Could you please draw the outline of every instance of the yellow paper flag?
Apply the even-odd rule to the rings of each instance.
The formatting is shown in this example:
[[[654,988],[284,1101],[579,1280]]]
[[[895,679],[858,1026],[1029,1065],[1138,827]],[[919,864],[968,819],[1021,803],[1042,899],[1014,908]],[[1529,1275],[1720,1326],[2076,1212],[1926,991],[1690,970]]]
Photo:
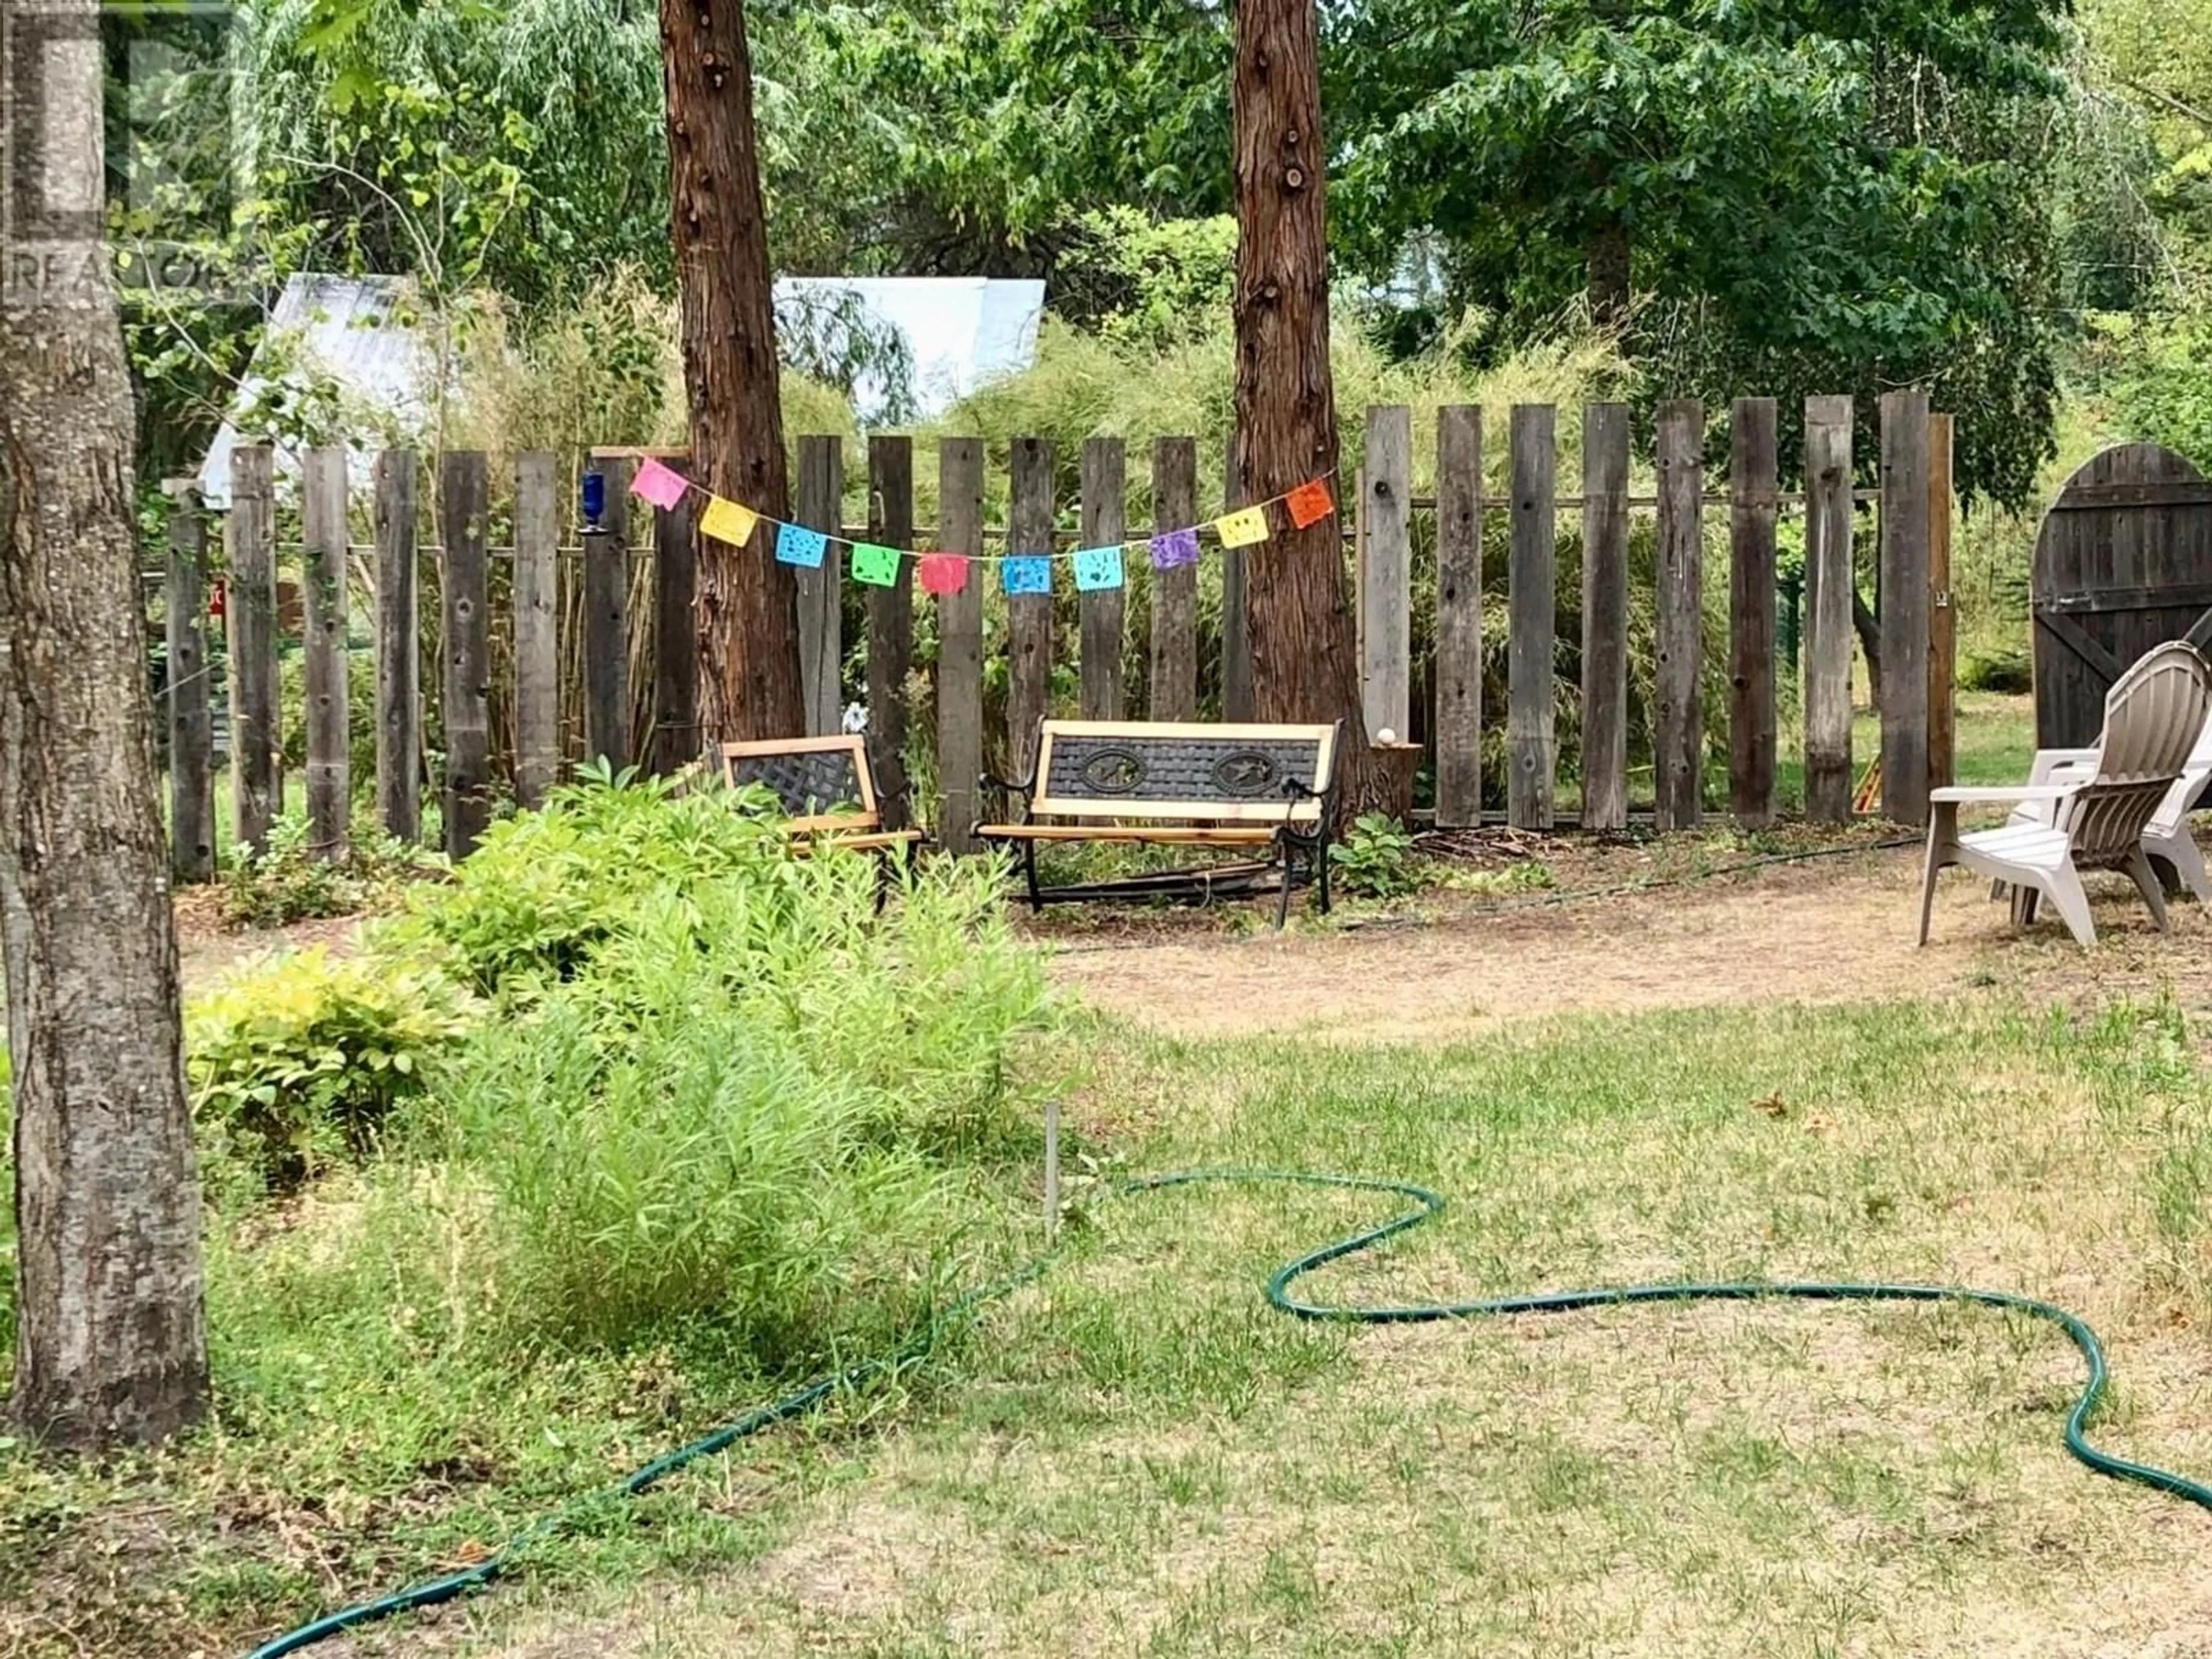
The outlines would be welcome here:
[[[703,534],[739,546],[749,544],[758,522],[758,515],[744,505],[716,496],[711,500],[702,518],[700,526]]]
[[[1215,527],[1223,544],[1228,547],[1241,547],[1267,541],[1269,532],[1265,507],[1253,507],[1230,514],[1215,520]]]

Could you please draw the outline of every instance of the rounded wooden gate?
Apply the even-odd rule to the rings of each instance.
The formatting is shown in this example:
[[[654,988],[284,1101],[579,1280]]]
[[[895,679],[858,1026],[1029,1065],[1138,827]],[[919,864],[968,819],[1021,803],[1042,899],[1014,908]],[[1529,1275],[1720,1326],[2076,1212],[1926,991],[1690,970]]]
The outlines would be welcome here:
[[[2134,443],[2107,449],[2075,471],[2051,507],[2039,533],[2033,574],[2033,670],[2039,746],[2070,747],[2092,744],[2100,733],[2106,693],[2127,666],[2157,644],[2185,637],[2202,649],[2212,640],[2212,487],[2189,460],[2154,443]]]

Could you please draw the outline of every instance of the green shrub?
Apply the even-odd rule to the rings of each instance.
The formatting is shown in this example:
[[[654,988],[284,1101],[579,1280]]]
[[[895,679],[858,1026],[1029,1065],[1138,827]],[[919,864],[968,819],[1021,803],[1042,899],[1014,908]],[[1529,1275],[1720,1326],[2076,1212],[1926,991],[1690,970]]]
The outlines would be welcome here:
[[[1416,890],[1420,883],[1413,867],[1413,840],[1396,818],[1372,812],[1358,818],[1343,838],[1328,849],[1336,879],[1350,894],[1387,900]]]
[[[679,793],[672,780],[629,780],[587,779],[553,792],[544,809],[495,822],[448,884],[414,890],[408,915],[394,924],[379,948],[400,951],[428,950],[447,957],[455,974],[481,994],[525,1002],[577,972],[597,946],[635,921],[648,902],[682,908],[719,884],[736,883],[750,901],[746,926],[761,933],[806,924],[796,904],[809,861],[796,857],[763,793],[708,787]]]
[[[1960,688],[1972,691],[2026,695],[2033,690],[2032,663],[2027,650],[2009,647],[1968,653],[1959,670],[1958,681]]]
[[[422,1090],[428,1060],[461,1036],[466,1011],[451,983],[434,972],[333,958],[318,948],[269,958],[235,975],[186,1009],[186,1067],[195,1118],[218,1157],[234,1158],[270,1191],[289,1191],[329,1162],[368,1152],[395,1105]]]
[[[564,980],[540,980],[532,1006],[478,1028],[441,1073],[437,1092],[410,1110],[418,1154],[464,1173],[487,1206],[481,1279],[501,1285],[507,1315],[535,1333],[603,1345],[641,1342],[709,1318],[770,1365],[822,1353],[831,1341],[882,1332],[916,1310],[961,1233],[969,1169],[1030,1132],[1006,1082],[1011,1044],[1043,1018],[1047,993],[1039,957],[1011,934],[993,866],[945,862],[918,876],[888,914],[876,915],[872,860],[833,854],[811,861],[745,858],[708,880],[685,873],[596,913],[605,929]],[[696,821],[690,801],[634,789],[621,814],[648,867]]]
[[[445,867],[441,858],[371,830],[357,830],[344,857],[327,860],[311,854],[307,823],[302,813],[288,812],[274,822],[260,851],[238,845],[227,854],[222,880],[222,915],[226,925],[234,927],[273,927],[300,921],[349,915],[390,907],[409,881]]]

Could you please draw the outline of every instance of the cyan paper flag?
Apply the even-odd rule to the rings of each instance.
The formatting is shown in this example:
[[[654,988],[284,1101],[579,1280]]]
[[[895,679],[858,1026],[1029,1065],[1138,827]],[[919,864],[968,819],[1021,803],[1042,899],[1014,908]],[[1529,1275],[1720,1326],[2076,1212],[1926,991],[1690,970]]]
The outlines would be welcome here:
[[[1077,550],[1073,556],[1073,572],[1077,590],[1084,592],[1117,589],[1124,585],[1122,549],[1119,545]]]
[[[1048,557],[1039,556],[1015,556],[1006,557],[1002,563],[1002,581],[1004,591],[1008,596],[1045,595],[1051,592],[1051,562]]]
[[[779,562],[809,568],[820,568],[824,562],[828,540],[824,533],[787,523],[780,527],[775,556]]]

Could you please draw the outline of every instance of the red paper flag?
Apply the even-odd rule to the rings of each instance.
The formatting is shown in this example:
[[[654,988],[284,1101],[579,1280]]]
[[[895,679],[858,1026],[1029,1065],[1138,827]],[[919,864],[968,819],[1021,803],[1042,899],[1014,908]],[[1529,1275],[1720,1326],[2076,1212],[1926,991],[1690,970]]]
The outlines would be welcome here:
[[[957,555],[939,553],[924,556],[920,561],[919,574],[922,586],[927,593],[941,597],[959,593],[964,587],[969,561]]]
[[[1328,516],[1334,510],[1332,496],[1326,479],[1315,479],[1291,489],[1286,499],[1286,506],[1295,527],[1304,529]]]

